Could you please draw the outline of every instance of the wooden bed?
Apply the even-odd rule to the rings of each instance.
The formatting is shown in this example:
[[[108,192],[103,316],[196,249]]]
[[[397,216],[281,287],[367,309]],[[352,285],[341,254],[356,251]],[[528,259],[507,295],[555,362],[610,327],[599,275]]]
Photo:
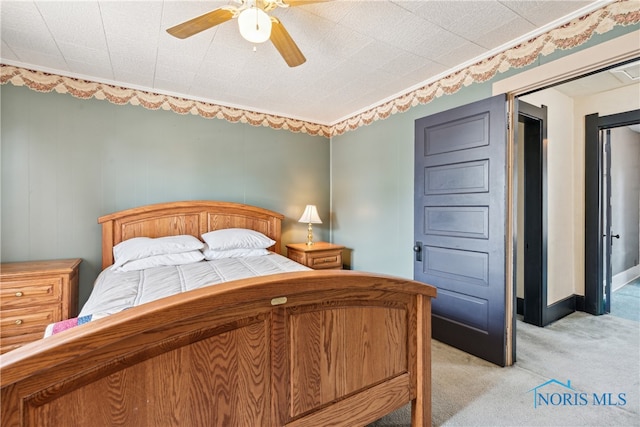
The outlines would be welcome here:
[[[0,356],[1,426],[284,426],[355,426],[367,424],[411,402],[413,425],[431,425],[431,298],[436,296],[435,288],[415,281],[352,271],[303,271],[239,280],[194,290],[135,307],[29,344]],[[113,263],[113,246],[127,238],[190,234],[197,236],[214,229],[241,227],[261,231],[277,242],[271,250],[280,252],[281,214],[250,206],[223,202],[196,201],[150,205],[100,217],[103,230],[103,269]]]

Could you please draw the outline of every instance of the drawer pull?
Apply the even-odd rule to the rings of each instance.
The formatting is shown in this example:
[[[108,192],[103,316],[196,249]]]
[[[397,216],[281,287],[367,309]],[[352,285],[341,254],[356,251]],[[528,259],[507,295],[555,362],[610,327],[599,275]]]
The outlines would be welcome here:
[[[19,291],[15,293],[16,298],[17,297],[21,297],[23,296],[23,292]]]
[[[15,324],[18,325],[20,325],[24,322],[20,319],[16,319],[18,320],[15,320]]]

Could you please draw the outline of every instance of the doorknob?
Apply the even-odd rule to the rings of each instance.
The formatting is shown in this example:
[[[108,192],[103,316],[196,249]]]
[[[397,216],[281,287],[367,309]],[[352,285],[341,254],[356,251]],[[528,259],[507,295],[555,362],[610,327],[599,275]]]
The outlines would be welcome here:
[[[611,235],[612,238],[616,238],[619,239],[620,237],[620,235],[618,234],[614,235]]]
[[[421,262],[422,260],[422,242],[417,241],[414,246],[413,249],[415,253],[415,261]]]

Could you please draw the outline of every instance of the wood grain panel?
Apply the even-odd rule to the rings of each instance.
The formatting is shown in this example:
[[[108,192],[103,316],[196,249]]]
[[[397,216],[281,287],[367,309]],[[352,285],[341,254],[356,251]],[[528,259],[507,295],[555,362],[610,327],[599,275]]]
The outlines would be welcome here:
[[[290,389],[289,393],[292,397],[291,406],[289,410],[289,416],[296,416],[311,408],[319,406],[328,399],[321,394],[328,391],[322,388],[322,379],[327,377],[329,372],[333,372],[336,368],[331,362],[331,358],[323,358],[323,354],[330,353],[324,346],[323,327],[324,316],[322,312],[318,311],[294,316],[290,320],[290,328],[289,345],[291,346]],[[324,359],[324,364],[329,363],[329,365],[321,367],[321,361]],[[340,336],[336,339],[340,342]]]
[[[266,321],[251,324],[154,357],[107,376],[80,389],[74,390],[42,405],[35,399],[31,405],[27,399],[26,411],[29,422],[39,426],[63,426],[62,420],[74,419],[78,425],[106,426],[127,425],[258,426],[269,417],[269,353],[264,351],[268,341]],[[183,402],[186,396],[190,396],[188,400]],[[74,414],[69,414],[70,407]]]
[[[350,396],[303,417],[286,424],[287,427],[297,427],[322,426],[343,427],[363,426],[381,418],[405,405],[407,401],[412,399],[409,384],[409,375],[402,374],[389,380],[366,389],[359,396]],[[417,422],[411,425],[427,427],[431,425],[430,411],[428,421],[422,424],[421,419],[413,418]]]
[[[431,324],[432,320],[431,313],[431,299],[420,296],[417,297],[415,310],[410,311],[416,316],[411,319],[412,324],[415,320],[415,325],[410,326],[410,335],[416,334],[410,337],[409,342],[414,343],[416,347],[412,349],[410,354],[415,354],[415,359],[411,356],[410,360],[415,360],[415,369],[410,372],[412,377],[411,384],[417,386],[414,394],[415,398],[412,402],[412,426],[432,426],[432,412],[431,408],[432,396],[431,379],[432,375],[431,356]],[[414,366],[411,362],[409,366]]]
[[[290,382],[289,371],[289,361],[287,347],[286,311],[284,307],[280,306],[274,308],[271,314],[271,340],[270,344],[271,360],[271,372],[272,376],[271,387],[271,417],[272,425],[279,426],[285,425],[289,418],[288,411],[288,403],[290,399],[289,390],[288,386]]]
[[[157,217],[152,220],[144,219],[137,221],[115,223],[120,227],[121,240],[127,240],[136,237],[148,237],[153,238],[167,236],[182,235],[186,234],[191,235],[198,235],[199,231],[199,214],[195,213],[178,215],[169,215],[162,217]]]
[[[345,364],[345,369],[344,375],[347,382],[344,390],[347,394],[365,386],[389,378],[407,370],[407,322],[405,310],[376,307],[368,308],[343,310],[346,328],[340,328],[346,330],[346,344],[344,352]]]
[[[407,311],[399,308],[377,307],[322,308],[290,316],[291,376],[291,417],[297,417],[310,410],[344,397],[368,384],[376,384],[407,371]]]

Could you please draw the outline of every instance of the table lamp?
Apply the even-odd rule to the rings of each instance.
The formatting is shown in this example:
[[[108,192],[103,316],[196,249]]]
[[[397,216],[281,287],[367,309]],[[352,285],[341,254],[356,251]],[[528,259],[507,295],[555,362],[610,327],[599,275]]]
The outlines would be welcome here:
[[[308,224],[308,228],[307,245],[309,246],[313,245],[313,237],[312,224],[321,224],[322,222],[319,217],[317,209],[315,205],[307,205],[302,215],[299,220],[299,222]]]

